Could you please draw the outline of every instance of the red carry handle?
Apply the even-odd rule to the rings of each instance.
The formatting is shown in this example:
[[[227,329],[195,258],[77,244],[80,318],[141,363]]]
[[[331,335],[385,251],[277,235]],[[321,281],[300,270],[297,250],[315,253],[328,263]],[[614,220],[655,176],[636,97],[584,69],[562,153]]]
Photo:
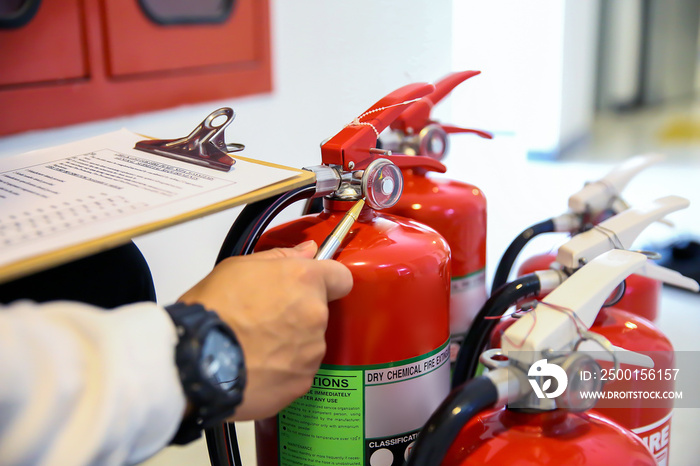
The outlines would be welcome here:
[[[399,154],[393,154],[391,155],[384,155],[380,157],[389,159],[400,168],[422,168],[428,171],[432,171],[440,173],[444,173],[447,171],[447,167],[440,162],[430,157]]]
[[[463,133],[473,133],[478,135],[483,138],[488,139],[493,139],[492,133],[486,131],[475,129],[463,128],[455,126],[450,125],[446,125],[440,124],[441,128],[448,134]]]
[[[440,163],[428,157],[422,156],[391,155],[371,150],[376,148],[378,135],[385,129],[405,110],[407,105],[418,103],[417,99],[427,96],[435,90],[435,86],[427,83],[417,83],[404,86],[394,91],[381,99],[361,115],[321,146],[322,162],[326,165],[340,165],[345,170],[357,170],[365,168],[374,160],[378,158],[387,158],[400,167],[407,168],[420,166],[432,171],[445,172],[446,168]]]
[[[491,139],[493,138],[492,134],[485,131],[440,124],[431,119],[431,115],[432,108],[449,94],[456,86],[464,81],[481,73],[480,71],[470,71],[452,73],[443,78],[435,84],[435,90],[431,93],[409,107],[391,124],[391,128],[395,130],[400,130],[406,134],[410,133],[415,134],[419,132],[428,125],[438,123],[448,134],[461,133],[474,133],[484,138]]]

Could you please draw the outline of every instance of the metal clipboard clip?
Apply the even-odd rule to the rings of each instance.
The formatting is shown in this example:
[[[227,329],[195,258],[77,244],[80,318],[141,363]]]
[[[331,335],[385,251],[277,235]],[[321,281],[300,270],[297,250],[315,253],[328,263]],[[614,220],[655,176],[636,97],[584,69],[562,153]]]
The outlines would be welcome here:
[[[246,147],[242,144],[226,144],[224,136],[224,129],[235,119],[235,113],[231,108],[225,107],[214,111],[187,136],[183,138],[168,140],[144,140],[136,143],[135,149],[198,165],[212,168],[223,171],[229,171],[235,163],[234,159],[227,154],[229,153],[241,151]],[[214,120],[224,116],[225,121],[215,125]]]

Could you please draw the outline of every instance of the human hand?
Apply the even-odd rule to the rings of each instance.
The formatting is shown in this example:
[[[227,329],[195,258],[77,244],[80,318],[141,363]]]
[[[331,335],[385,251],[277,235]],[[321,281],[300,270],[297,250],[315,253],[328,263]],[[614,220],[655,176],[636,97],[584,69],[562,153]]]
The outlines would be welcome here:
[[[181,297],[179,301],[189,304],[198,303],[216,312],[234,331],[243,349],[247,373],[247,382],[242,403],[237,408],[234,420],[260,419],[271,416],[308,391],[326,350],[325,333],[328,320],[328,302],[348,295],[353,283],[349,269],[337,261],[312,259],[318,247],[312,240],[292,248],[279,248],[244,256],[230,257],[218,264],[211,273]]]

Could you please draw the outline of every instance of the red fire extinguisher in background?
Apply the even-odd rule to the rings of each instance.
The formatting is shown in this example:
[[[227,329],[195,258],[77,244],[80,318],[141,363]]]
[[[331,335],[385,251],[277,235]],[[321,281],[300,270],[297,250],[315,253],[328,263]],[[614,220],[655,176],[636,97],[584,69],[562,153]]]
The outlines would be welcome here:
[[[628,249],[642,230],[672,211],[685,208],[689,205],[687,200],[673,195],[656,201],[645,208],[632,208],[600,223],[600,228],[594,228],[578,235],[561,247],[557,255],[557,263],[566,268],[575,267],[588,254],[595,254],[595,249],[600,250],[604,242],[619,241],[614,247]],[[662,373],[675,369],[674,349],[670,341],[651,321],[640,316],[642,309],[636,307],[632,313],[621,301],[602,308],[590,329],[607,338],[613,345],[639,352],[647,352],[654,361],[654,368]],[[668,461],[673,403],[672,399],[658,400],[653,407],[648,407],[648,400],[636,399],[626,400],[602,400],[594,409],[636,433],[651,450],[659,465],[667,465]],[[643,280],[661,286],[663,282],[696,291],[699,285],[694,281],[668,269],[656,266],[649,275],[638,273],[630,276],[623,284],[634,277],[638,285]],[[616,390],[619,385],[624,385],[627,390],[636,392],[673,391],[674,379],[653,380],[640,378],[635,380],[625,380],[609,384],[609,390]],[[655,306],[656,302],[640,303],[646,306]]]
[[[598,228],[577,235],[559,248],[558,259],[549,269],[545,269],[521,276],[501,287],[494,292],[480,311],[461,348],[454,374],[453,387],[471,378],[476,374],[477,362],[474,356],[480,354],[490,341],[490,347],[500,347],[501,335],[515,320],[518,314],[513,314],[513,319],[496,320],[502,317],[511,306],[521,304],[528,299],[544,297],[584,264],[602,253],[615,248],[627,249],[642,231],[652,223],[660,220],[671,212],[687,207],[688,200],[675,196],[668,196],[643,207],[629,209],[601,223]],[[656,274],[647,278],[672,284],[682,288],[694,289],[697,285],[694,281],[674,271],[660,267],[648,266],[647,270],[654,270]],[[619,299],[619,292],[612,299],[607,305]]]
[[[404,179],[404,192],[397,203],[384,211],[412,219],[436,229],[447,241],[452,251],[452,273],[450,307],[451,353],[454,362],[460,344],[474,317],[486,300],[486,249],[487,223],[486,200],[482,191],[472,184],[430,176],[430,168],[422,167],[402,168]],[[481,73],[479,71],[454,72],[435,83],[435,91],[407,107],[403,112],[380,137],[380,146],[385,150],[402,154],[427,156],[439,162],[443,160],[449,149],[448,134],[463,133],[473,133],[491,140],[492,135],[484,131],[442,124],[430,118],[432,109],[460,83]]]
[[[558,249],[558,261],[541,270],[521,276],[495,290],[479,312],[460,349],[453,377],[453,387],[458,385],[475,376],[478,364],[475,357],[490,343],[490,347],[500,347],[501,335],[515,320],[511,319],[499,320],[511,306],[523,304],[528,299],[543,298],[583,265],[603,253],[615,248],[628,249],[640,233],[652,223],[660,220],[670,213],[688,207],[688,200],[675,196],[667,196],[641,208],[628,209],[602,222],[595,228],[576,235]],[[656,279],[668,282],[680,287],[694,287],[693,282],[680,274],[657,266],[654,270],[663,270]],[[620,296],[614,296],[613,301],[619,300]],[[519,315],[514,312],[513,319]]]
[[[662,160],[662,156],[651,154],[633,157],[616,167],[604,177],[596,181],[587,183],[583,188],[569,198],[569,211],[560,215],[531,226],[523,231],[509,246],[499,262],[492,285],[492,293],[507,281],[514,263],[519,253],[528,241],[539,234],[551,232],[564,232],[574,235],[591,228],[607,218],[627,208],[627,204],[620,197],[621,192],[633,177],[642,170]],[[626,281],[625,294],[617,306],[653,321],[658,314],[661,286],[659,282],[632,274]],[[553,254],[538,254],[524,261],[518,271],[518,276],[548,268],[555,258]]]
[[[487,304],[492,307],[484,311],[484,316],[499,317],[511,305],[523,298],[537,295],[549,302],[549,297],[542,297],[596,256],[614,248],[628,248],[643,229],[672,212],[689,206],[687,200],[674,196],[668,196],[642,208],[631,208],[601,223],[598,227],[577,235],[560,248],[553,268],[522,276],[496,291]],[[674,369],[674,358],[673,347],[665,335],[646,319],[614,307],[602,307],[590,329],[595,333],[605,336],[613,345],[640,352],[649,352],[654,362],[654,368],[662,372]],[[659,463],[663,465],[668,456],[671,417],[673,406],[673,399],[661,400],[650,407],[648,401],[641,399],[602,401],[595,409],[621,425],[631,430],[653,449]],[[649,264],[639,276],[685,288],[697,290],[697,283],[671,270]],[[658,380],[634,380],[624,381],[626,390],[635,392],[672,391],[674,387],[674,380]],[[478,330],[491,334],[491,347],[500,347],[503,342],[502,334],[519,319],[509,318],[497,324],[493,321],[484,321]],[[476,361],[467,351],[475,352],[475,347],[469,348],[465,346],[460,354],[454,384],[458,384],[473,376]],[[612,300],[618,300],[625,288],[621,287]],[[606,390],[619,390],[619,384],[611,384]],[[477,336],[470,333],[468,341],[475,341]]]
[[[419,435],[407,465],[529,464],[552,465],[568,464],[595,465],[610,463],[644,465],[656,465],[655,458],[641,440],[625,428],[601,415],[590,411],[596,401],[594,394],[602,389],[603,369],[595,359],[613,362],[616,368],[652,368],[653,360],[646,355],[623,350],[589,329],[609,294],[632,272],[649,266],[646,255],[624,250],[611,250],[599,256],[584,266],[551,293],[531,311],[506,330],[502,349],[489,350],[480,356],[490,371],[454,389],[432,416]]]
[[[396,203],[402,188],[401,170],[389,161],[379,158],[382,153],[376,150],[377,135],[405,109],[406,102],[425,96],[435,89],[430,84],[412,84],[389,94],[322,145],[322,166],[312,168],[316,173],[316,195],[323,195],[324,212],[310,215],[263,232],[271,216],[294,200],[309,196],[308,192],[288,195],[288,200],[269,201],[266,215],[244,215],[240,225],[232,229],[231,240],[226,249],[249,252],[254,243],[257,250],[293,245],[311,239],[321,244],[349,208],[363,198],[367,203],[335,257],[351,270],[355,283],[349,295],[330,304],[330,315],[326,336],[327,352],[310,391],[273,418],[255,423],[258,464],[262,466],[282,464],[332,464],[351,461],[355,464],[403,464],[420,428],[449,391],[449,314],[450,258],[449,246],[437,232],[414,221],[377,212]],[[424,166],[430,169],[441,169],[433,159],[398,154],[387,157],[400,166]]]

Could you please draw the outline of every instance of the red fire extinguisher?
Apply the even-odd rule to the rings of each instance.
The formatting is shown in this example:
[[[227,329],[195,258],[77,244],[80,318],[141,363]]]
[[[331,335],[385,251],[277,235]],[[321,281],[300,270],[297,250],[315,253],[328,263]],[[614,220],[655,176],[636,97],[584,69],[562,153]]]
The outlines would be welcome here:
[[[612,250],[601,255],[584,266],[551,293],[531,311],[506,330],[502,349],[490,350],[480,355],[489,372],[454,389],[432,416],[419,435],[407,465],[530,464],[549,465],[572,464],[588,465],[613,464],[656,465],[655,459],[645,444],[627,429],[601,415],[589,411],[602,387],[603,369],[595,360],[613,361],[616,367],[640,367],[645,370],[653,366],[652,358],[614,346],[602,336],[588,330],[607,297],[624,278],[634,271],[648,266],[646,255],[624,250]]]
[[[486,229],[487,223],[486,200],[482,191],[474,185],[458,181],[430,176],[428,168],[422,167],[402,168],[404,179],[404,191],[399,201],[385,212],[416,220],[435,229],[447,240],[452,252],[452,273],[450,307],[451,353],[454,362],[460,344],[474,317],[486,300]],[[492,139],[491,133],[442,124],[431,118],[431,110],[460,83],[481,73],[477,71],[465,71],[450,74],[436,83],[434,92],[407,107],[403,113],[391,124],[391,131],[382,134],[380,140],[382,149],[403,154],[427,156],[439,162],[444,159],[449,147],[448,135],[456,133],[474,133],[484,138]]]
[[[228,246],[234,249],[249,249],[258,236],[256,250],[293,245],[311,239],[321,244],[349,208],[362,198],[367,203],[335,257],[352,271],[354,287],[349,295],[330,304],[330,315],[326,336],[327,352],[310,391],[274,417],[256,423],[258,465],[317,464],[403,464],[420,428],[449,391],[449,317],[450,253],[448,244],[437,232],[414,221],[377,212],[396,203],[402,188],[401,171],[389,161],[379,158],[384,153],[376,150],[377,135],[404,110],[407,102],[425,96],[435,89],[430,84],[412,84],[389,94],[321,146],[323,166],[315,167],[317,195],[324,195],[324,211],[317,215],[309,215],[261,233],[269,221],[253,216],[230,235],[234,244],[245,238],[246,247]],[[441,169],[433,159],[398,154],[387,157],[400,166],[425,166],[430,169]],[[305,195],[287,195],[288,200],[271,200],[265,210],[275,214],[291,201]]]
[[[537,272],[520,277],[506,287],[502,287],[497,294],[507,289],[514,289],[513,284],[536,281],[534,277],[543,277],[545,273],[552,274],[558,273],[561,280],[575,272],[584,263],[604,251],[614,248],[627,248],[645,227],[672,212],[688,206],[687,200],[672,195],[641,208],[631,208],[601,223],[599,227],[577,235],[559,249],[553,270]],[[590,329],[597,334],[602,335],[613,345],[648,354],[654,362],[654,369],[660,373],[672,371],[675,366],[673,348],[668,338],[648,320],[616,307],[602,307]],[[660,464],[667,464],[670,439],[670,428],[673,405],[673,399],[666,399],[653,402],[653,406],[649,406],[649,401],[641,398],[626,398],[613,400],[604,400],[594,409],[637,434],[652,450]],[[630,375],[635,371],[625,366],[614,371],[609,365],[604,367],[613,382],[606,387],[605,391],[632,392],[636,393],[669,392],[675,387],[673,378],[655,379],[638,377],[625,379],[625,374]],[[639,276],[649,280],[672,283],[676,286],[697,290],[697,283],[673,271],[649,264]],[[518,319],[511,318],[500,321],[491,336],[491,347],[499,347],[503,342],[502,335]],[[549,286],[547,290],[540,290],[540,299],[549,300],[549,296],[541,297],[553,287]],[[619,288],[618,299],[623,288]]]
[[[589,229],[615,214],[627,208],[627,204],[621,199],[620,194],[629,181],[642,170],[662,160],[662,156],[651,154],[631,158],[615,168],[604,177],[596,181],[587,183],[583,188],[569,198],[569,212],[531,226],[523,231],[511,244],[504,254],[497,268],[492,286],[492,293],[506,282],[517,256],[528,241],[537,235],[549,232],[566,232],[573,235]],[[617,306],[653,321],[657,318],[660,299],[661,287],[660,282],[636,275],[631,275],[626,281],[625,293]],[[539,254],[529,258],[522,263],[518,271],[518,276],[548,268],[555,258],[553,254]]]

